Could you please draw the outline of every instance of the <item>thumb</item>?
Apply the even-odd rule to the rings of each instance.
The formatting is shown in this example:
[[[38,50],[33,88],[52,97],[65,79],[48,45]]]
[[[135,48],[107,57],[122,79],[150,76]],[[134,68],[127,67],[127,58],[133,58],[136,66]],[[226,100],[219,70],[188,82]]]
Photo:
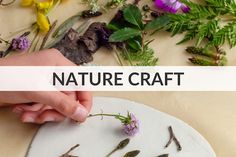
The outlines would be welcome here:
[[[34,97],[34,101],[41,103],[45,105],[48,105],[52,107],[59,112],[67,117],[80,122],[84,122],[88,115],[88,110],[77,101],[73,99],[65,94],[61,92],[37,92]]]

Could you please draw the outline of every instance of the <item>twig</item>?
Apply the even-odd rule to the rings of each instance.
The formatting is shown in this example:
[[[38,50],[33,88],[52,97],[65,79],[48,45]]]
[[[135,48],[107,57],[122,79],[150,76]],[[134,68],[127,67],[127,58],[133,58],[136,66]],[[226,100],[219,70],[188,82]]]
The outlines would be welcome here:
[[[172,141],[174,141],[177,147],[177,150],[180,151],[182,150],[182,148],[179,141],[178,140],[175,135],[171,126],[168,127],[168,128],[170,135],[170,136],[169,140],[165,146],[166,149],[169,145],[170,145]]]
[[[59,157],[79,157],[77,156],[69,155],[69,153],[81,145],[77,144],[76,145],[72,147],[64,154]]]
[[[12,4],[17,0],[12,0],[12,1],[7,3],[3,3],[3,0],[0,0],[0,5],[5,6],[7,6]]]
[[[41,51],[44,47],[48,39],[52,32],[52,31],[55,27],[57,23],[57,20],[55,20],[51,26],[51,28],[50,29],[44,37],[40,47],[40,49]]]

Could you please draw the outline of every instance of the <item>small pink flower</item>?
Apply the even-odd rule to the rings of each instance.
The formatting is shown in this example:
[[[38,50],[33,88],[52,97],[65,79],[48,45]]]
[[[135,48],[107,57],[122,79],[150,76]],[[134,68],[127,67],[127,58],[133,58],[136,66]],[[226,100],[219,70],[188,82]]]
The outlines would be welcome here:
[[[176,12],[180,9],[185,13],[189,12],[190,10],[190,8],[184,4],[180,2],[177,0],[155,0],[155,4],[157,8],[163,11],[173,13],[173,14],[178,13]]]
[[[129,113],[127,122],[123,123],[124,124],[124,128],[123,128],[125,133],[130,136],[133,136],[139,132],[139,120],[133,115],[135,114]]]

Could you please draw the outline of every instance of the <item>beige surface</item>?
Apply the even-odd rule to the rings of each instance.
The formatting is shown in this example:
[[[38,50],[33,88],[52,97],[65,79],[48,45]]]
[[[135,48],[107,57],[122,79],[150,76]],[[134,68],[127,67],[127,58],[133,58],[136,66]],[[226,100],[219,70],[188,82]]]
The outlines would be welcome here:
[[[96,92],[95,95],[104,96],[111,96],[123,98],[143,103],[182,119],[201,133],[210,143],[218,156],[227,157],[234,157],[236,153],[236,107],[235,92]],[[26,151],[32,137],[38,127],[34,125],[23,124],[18,121],[17,117],[13,114],[9,108],[2,108],[0,111],[0,157],[23,157]],[[159,65],[188,65],[187,60],[188,56],[183,52],[186,45],[176,46],[175,44],[182,36],[171,38],[165,33],[161,33],[158,35],[152,37],[157,39],[152,45],[160,59]],[[10,31],[16,31],[29,25],[34,19],[34,12],[30,9],[23,9],[18,7],[18,3],[13,6],[6,8],[0,8],[0,34],[4,37],[9,36]],[[66,3],[55,10],[50,16],[51,21],[58,19],[61,21],[81,10],[83,6],[76,0],[71,0]],[[112,53],[102,48],[95,56],[94,62],[97,64],[110,65],[116,65],[116,61],[115,61]],[[235,49],[228,51],[229,65],[236,65],[236,58]],[[103,16],[94,20],[98,21],[108,21],[109,18]]]

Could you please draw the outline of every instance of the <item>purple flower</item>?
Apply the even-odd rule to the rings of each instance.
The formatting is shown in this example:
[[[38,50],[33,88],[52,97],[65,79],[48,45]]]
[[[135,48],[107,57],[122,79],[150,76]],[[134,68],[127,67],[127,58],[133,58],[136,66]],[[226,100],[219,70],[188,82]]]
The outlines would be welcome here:
[[[190,8],[183,3],[182,3],[177,0],[155,0],[155,4],[157,8],[163,11],[169,12],[171,13],[175,13],[173,14],[178,13],[176,12],[180,9],[185,13],[189,12],[190,10]]]
[[[188,13],[190,10],[190,8],[184,4],[182,4],[181,9],[184,13]]]
[[[134,114],[128,112],[127,116],[125,116],[118,114],[103,114],[105,113],[97,114],[90,114],[89,117],[100,116],[107,116],[114,117],[120,121],[123,125],[123,129],[124,133],[128,135],[129,136],[133,136],[137,133],[139,132],[139,121],[135,116]]]
[[[30,43],[27,37],[25,36],[20,36],[22,37],[14,38],[11,43],[12,50],[18,50],[23,51],[29,48],[30,44]]]
[[[129,113],[126,121],[124,123],[123,121],[124,127],[124,129],[123,127],[125,133],[130,136],[134,136],[135,134],[139,132],[139,120],[133,115],[135,114]]]

